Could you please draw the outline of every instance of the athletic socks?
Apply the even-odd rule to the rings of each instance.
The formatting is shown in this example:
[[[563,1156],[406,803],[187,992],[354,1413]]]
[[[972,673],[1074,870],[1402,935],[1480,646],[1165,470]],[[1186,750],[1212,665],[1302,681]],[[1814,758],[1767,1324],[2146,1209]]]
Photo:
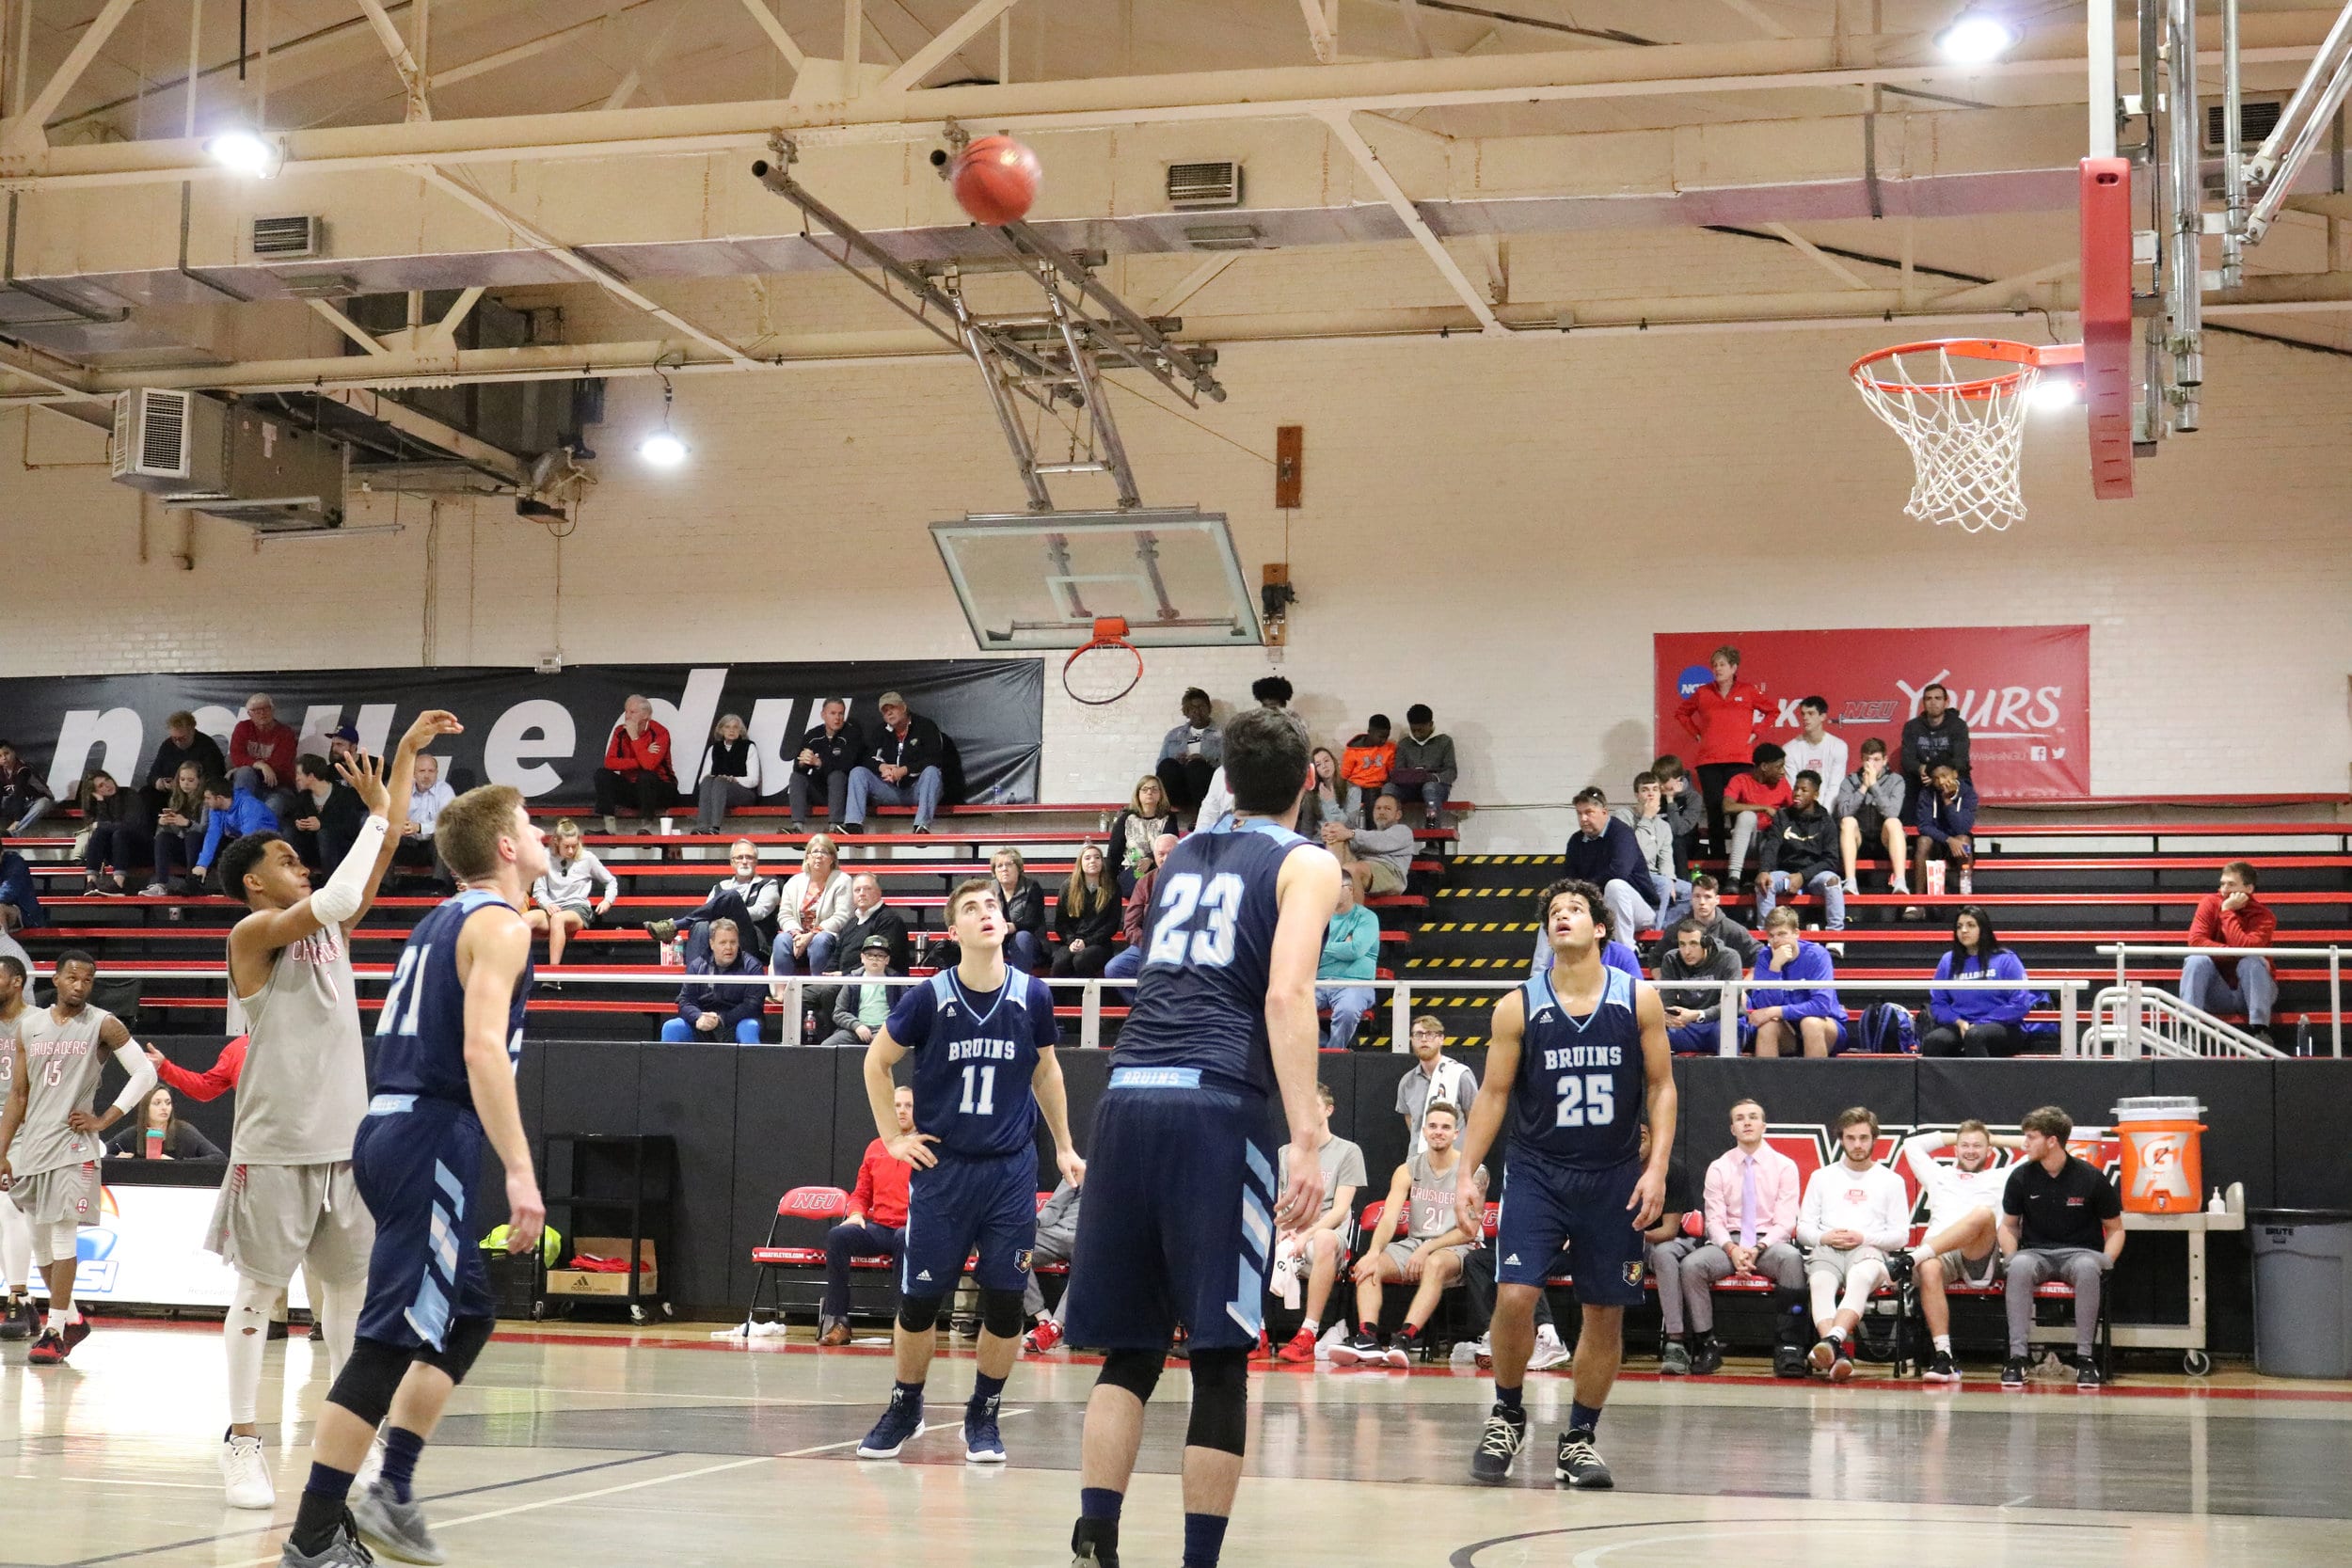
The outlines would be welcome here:
[[[1217,1568],[1229,1519],[1221,1515],[1187,1513],[1184,1516],[1184,1543],[1183,1556],[1183,1568]]]
[[[923,1383],[894,1382],[894,1396],[897,1402],[919,1409],[924,1402],[925,1386]]]
[[[1909,1252],[1915,1262],[1923,1264],[1932,1260],[1937,1255],[1933,1248],[1923,1243],[1910,1248]]]
[[[289,1540],[297,1552],[314,1557],[325,1550],[333,1538],[345,1513],[355,1475],[314,1462],[299,1501],[297,1516]]]
[[[1523,1387],[1505,1387],[1498,1383],[1495,1387],[1495,1404],[1514,1413],[1523,1413]]]
[[[1008,1380],[1003,1377],[993,1377],[982,1372],[976,1375],[975,1386],[970,1403],[976,1406],[984,1404],[987,1401],[1000,1397]]]
[[[1359,1325],[1359,1332],[1362,1337],[1377,1341],[1379,1338],[1376,1323],[1372,1321],[1363,1321]]]
[[[1601,1408],[1587,1406],[1572,1401],[1567,1429],[1573,1432],[1595,1433],[1602,1415]]]
[[[411,1486],[415,1466],[424,1446],[424,1438],[412,1432],[389,1425],[385,1430],[384,1455],[380,1475],[396,1502],[405,1503],[412,1502]]]
[[[1301,1321],[1300,1330],[1312,1336],[1319,1334],[1320,1324],[1314,1318],[1306,1318]]]
[[[1951,1337],[1947,1334],[1932,1336],[1932,1348],[1936,1351],[1947,1354],[1950,1354],[1952,1349]]]
[[[1120,1519],[1123,1503],[1123,1494],[1114,1490],[1102,1488],[1082,1488],[1080,1493],[1081,1517],[1089,1520],[1106,1521],[1114,1524]]]

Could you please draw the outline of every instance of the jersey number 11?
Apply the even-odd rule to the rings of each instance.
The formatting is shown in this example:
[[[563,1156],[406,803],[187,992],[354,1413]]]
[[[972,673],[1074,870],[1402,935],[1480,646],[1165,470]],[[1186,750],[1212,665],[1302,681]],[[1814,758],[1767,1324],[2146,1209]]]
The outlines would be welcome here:
[[[958,1113],[965,1115],[993,1115],[993,1097],[995,1069],[993,1066],[966,1065],[962,1070],[962,1094]]]

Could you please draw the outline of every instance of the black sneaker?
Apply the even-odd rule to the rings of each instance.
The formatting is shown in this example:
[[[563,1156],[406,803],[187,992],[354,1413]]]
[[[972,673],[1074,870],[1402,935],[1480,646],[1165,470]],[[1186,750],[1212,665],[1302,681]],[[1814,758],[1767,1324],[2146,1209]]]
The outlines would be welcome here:
[[[1332,1365],[1343,1367],[1387,1365],[1388,1358],[1376,1337],[1360,1331],[1332,1348],[1330,1354]]]
[[[1514,1411],[1497,1402],[1486,1421],[1470,1465],[1471,1479],[1484,1484],[1500,1485],[1507,1481],[1513,1461],[1526,1441],[1528,1422],[1524,1411]]]
[[[13,1297],[8,1302],[4,1314],[0,1314],[0,1341],[15,1342],[30,1339],[39,1328],[39,1315],[33,1307],[30,1297]]]
[[[2011,1356],[2004,1364],[2001,1379],[2001,1387],[2005,1390],[2022,1390],[2026,1386],[2028,1363],[2024,1356]]]
[[[1962,1380],[1949,1351],[1936,1350],[1922,1374],[1924,1381],[1931,1383],[1945,1383],[1957,1384]]]
[[[2076,1376],[2076,1386],[2078,1390],[2094,1390],[2106,1386],[2108,1380],[2099,1368],[2095,1355],[2076,1357],[2074,1364]]]
[[[1597,1451],[1594,1433],[1571,1429],[1563,1433],[1559,1441],[1555,1467],[1555,1480],[1577,1489],[1605,1490],[1613,1488],[1613,1480],[1608,1467]]]
[[[1917,1261],[1907,1249],[1886,1256],[1885,1263],[1891,1285],[1899,1291],[1904,1288],[1911,1278]]]
[[[1116,1521],[1081,1518],[1074,1524],[1072,1544],[1073,1556],[1072,1568],[1120,1568]]]
[[[290,1338],[290,1326],[286,1320],[272,1320],[265,1337],[266,1342],[275,1342],[286,1340]]]
[[[1830,1374],[1836,1361],[1842,1353],[1840,1340],[1825,1336],[1816,1342],[1807,1354],[1807,1364],[1816,1374],[1826,1376]]]
[[[1711,1376],[1721,1371],[1724,1358],[1724,1348],[1722,1342],[1711,1334],[1704,1338],[1692,1356],[1690,1370],[1692,1376]]]

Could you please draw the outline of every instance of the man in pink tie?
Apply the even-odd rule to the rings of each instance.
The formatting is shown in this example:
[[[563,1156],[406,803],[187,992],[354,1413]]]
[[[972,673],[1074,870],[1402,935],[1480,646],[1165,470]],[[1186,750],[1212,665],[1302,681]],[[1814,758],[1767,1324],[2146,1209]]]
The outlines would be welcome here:
[[[1766,1278],[1792,1298],[1804,1290],[1804,1259],[1792,1243],[1803,1180],[1795,1162],[1765,1143],[1766,1116],[1761,1104],[1751,1099],[1733,1104],[1729,1122],[1736,1145],[1708,1167],[1703,1187],[1707,1243],[1683,1259],[1680,1272],[1690,1373],[1706,1376],[1721,1370],[1724,1350],[1714,1335],[1713,1287],[1724,1277]],[[1679,1370],[1670,1347],[1661,1371]]]

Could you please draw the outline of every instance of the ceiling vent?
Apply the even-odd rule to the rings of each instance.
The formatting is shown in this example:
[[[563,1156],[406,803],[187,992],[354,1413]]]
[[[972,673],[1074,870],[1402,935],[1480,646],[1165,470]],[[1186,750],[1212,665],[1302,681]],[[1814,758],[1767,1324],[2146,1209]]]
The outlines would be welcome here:
[[[167,507],[199,510],[269,533],[317,531],[340,527],[342,517],[346,449],[337,441],[246,404],[233,408],[215,398],[183,390],[142,388],[122,393],[116,405],[111,470],[115,480],[159,497]]]
[[[328,272],[281,275],[278,281],[296,299],[336,300],[348,298],[359,293],[358,279],[348,274]]]
[[[2266,139],[2280,119],[2284,105],[2283,101],[2276,99],[2242,100],[2239,112],[2240,144],[2242,152],[2249,154]],[[2215,102],[2204,104],[2204,150],[2213,153],[2222,152],[2226,110],[2224,103]]]
[[[1168,166],[1167,196],[1170,207],[1179,210],[1202,210],[1238,207],[1243,200],[1244,180],[1242,165],[1234,161],[1179,163]]]
[[[1191,248],[1200,251],[1219,252],[1264,249],[1263,231],[1251,224],[1188,226],[1184,231]]]
[[[251,247],[253,257],[260,261],[310,259],[321,255],[324,249],[324,221],[317,215],[257,216],[252,222]]]

